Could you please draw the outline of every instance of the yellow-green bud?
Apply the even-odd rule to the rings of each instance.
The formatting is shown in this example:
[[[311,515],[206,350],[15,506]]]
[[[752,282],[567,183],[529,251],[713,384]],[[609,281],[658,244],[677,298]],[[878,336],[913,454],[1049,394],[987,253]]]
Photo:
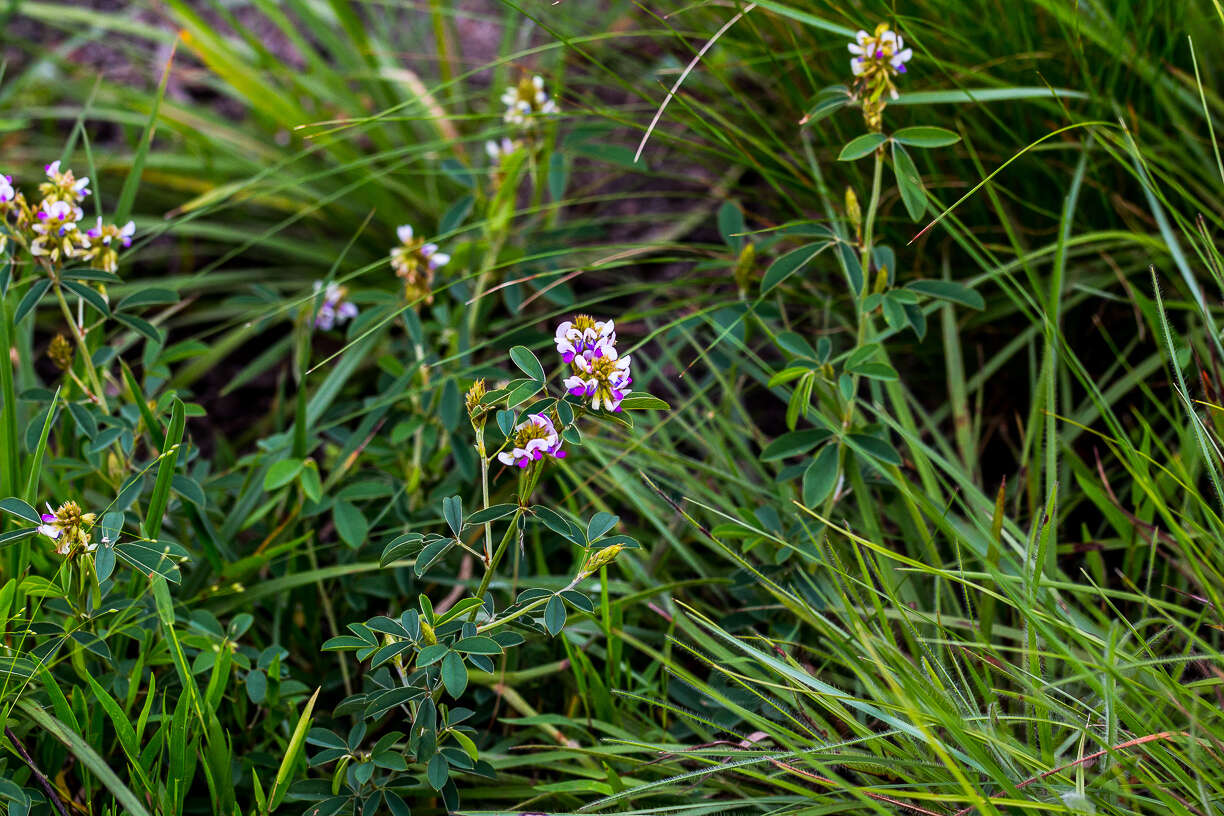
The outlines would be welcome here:
[[[848,219],[853,227],[857,242],[861,242],[862,215],[860,205],[856,194],[853,188],[848,186],[845,192],[845,205]]]
[[[623,545],[618,544],[606,547],[590,555],[582,569],[582,576],[590,575],[611,563],[624,548]]]
[[[755,249],[753,244],[746,243],[739,255],[734,271],[734,277],[741,295],[748,295],[755,273]]]
[[[873,292],[878,294],[884,292],[887,287],[889,276],[887,266],[881,266],[877,272],[873,288]]]
[[[434,629],[431,624],[422,618],[420,620],[420,624],[422,636],[422,640],[428,645],[433,645],[437,643],[437,638]]]

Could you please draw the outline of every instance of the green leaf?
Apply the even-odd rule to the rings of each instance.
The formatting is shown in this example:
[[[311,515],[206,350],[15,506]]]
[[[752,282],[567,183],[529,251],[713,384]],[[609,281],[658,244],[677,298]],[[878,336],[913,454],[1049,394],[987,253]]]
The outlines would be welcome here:
[[[932,126],[915,126],[901,129],[892,134],[892,139],[896,142],[906,145],[921,148],[933,148],[951,145],[960,141],[960,136],[953,131],[944,128]]]
[[[587,542],[593,542],[601,538],[614,528],[619,521],[619,517],[610,513],[600,511],[593,516],[589,522],[586,532]]]
[[[453,534],[458,536],[462,530],[463,522],[462,499],[458,496],[452,496],[443,499],[442,506],[444,517]]]
[[[784,434],[771,442],[763,450],[760,457],[761,461],[773,461],[800,454],[805,453],[832,436],[832,432],[824,429],[806,429]]]
[[[312,502],[319,502],[322,497],[322,485],[318,467],[312,459],[307,459],[300,473],[300,482],[305,496]]]
[[[545,626],[551,636],[555,636],[562,631],[566,621],[567,615],[564,603],[559,595],[554,595],[549,600],[545,607],[544,620]]]
[[[43,523],[39,512],[28,503],[18,498],[12,497],[0,499],[0,510],[8,513],[36,525]]]
[[[853,161],[869,155],[887,141],[887,137],[881,133],[868,133],[857,137],[845,145],[838,157],[838,161]]]
[[[897,381],[899,378],[897,371],[887,364],[879,362],[867,362],[848,370],[861,376],[882,381]]]
[[[109,306],[105,298],[88,284],[65,280],[60,283],[64,289],[76,295],[104,316],[109,317],[111,313]]]
[[[147,506],[146,517],[146,529],[150,538],[156,539],[159,535],[163,517],[167,504],[178,457],[178,452],[185,430],[185,404],[178,398],[174,396],[171,411],[171,417],[157,470],[154,487]]]
[[[333,521],[342,540],[351,548],[355,549],[362,545],[366,539],[369,529],[367,520],[359,508],[347,501],[337,501],[332,510]]]
[[[178,293],[170,289],[151,287],[136,292],[126,297],[116,305],[115,311],[123,311],[151,305],[172,304],[179,302],[180,298]]]
[[[14,314],[13,324],[18,324],[28,314],[33,311],[51,286],[51,280],[47,278],[41,278],[34,281],[30,288],[22,298],[18,305]]]
[[[950,281],[928,279],[913,281],[906,285],[907,289],[932,297],[957,303],[978,310],[985,309],[985,302],[982,296],[974,290],[961,284]]]
[[[267,690],[267,675],[261,670],[255,669],[248,672],[245,679],[245,688],[248,698],[254,703],[258,705],[263,703],[266,698]]]
[[[664,400],[644,392],[631,392],[620,402],[620,407],[625,410],[671,410],[670,404]]]
[[[302,756],[306,736],[310,729],[311,717],[320,689],[316,689],[304,708],[294,729],[269,795],[272,810],[278,807],[285,798],[294,775],[294,767]]]
[[[777,335],[775,339],[778,346],[795,357],[817,359],[816,353],[808,341],[796,332],[786,331]]]
[[[545,379],[545,373],[543,367],[533,353],[527,347],[519,345],[511,348],[509,352],[511,359],[518,368],[530,378],[538,383],[543,383]]]
[[[847,443],[859,453],[894,466],[901,466],[902,458],[890,443],[882,440],[877,437],[865,434],[851,434],[846,437]]]
[[[444,756],[440,753],[433,755],[428,764],[426,773],[428,782],[433,789],[440,792],[446,784],[449,777],[449,765]]]
[[[422,648],[417,656],[416,665],[419,668],[424,668],[444,659],[447,655],[451,653],[449,648],[443,644],[431,644]]]
[[[767,269],[762,279],[759,296],[763,297],[774,288],[779,285],[792,275],[800,271],[816,258],[819,254],[832,245],[831,241],[819,244],[810,244],[791,251],[776,259]]]
[[[294,458],[277,461],[267,470],[263,483],[263,490],[270,491],[278,489],[292,482],[304,465],[303,460]]]
[[[477,511],[467,517],[466,523],[470,525],[478,525],[493,521],[513,514],[518,508],[516,504],[508,503],[497,504]]]
[[[802,491],[804,505],[810,508],[814,508],[822,504],[833,488],[838,476],[838,455],[839,445],[829,444],[818,452],[803,474]]]
[[[922,180],[911,158],[899,143],[894,142],[892,147],[893,159],[893,168],[901,197],[911,220],[917,221],[921,218],[926,208],[926,196]]]
[[[449,652],[443,660],[441,668],[441,677],[447,691],[452,697],[457,699],[466,689],[468,682],[468,673],[462,657],[457,652]]]
[[[726,244],[737,250],[743,246],[744,238],[743,234],[746,229],[743,213],[734,202],[726,201],[721,206],[717,214],[717,221],[720,234]]]
[[[472,654],[487,655],[499,655],[503,652],[501,646],[491,637],[477,635],[459,639],[454,645],[455,651]]]
[[[37,528],[22,528],[0,533],[0,547],[4,547],[31,536],[38,532]]]
[[[423,547],[417,556],[414,566],[414,571],[418,576],[422,576],[440,560],[455,544],[456,538],[442,538],[430,542]]]

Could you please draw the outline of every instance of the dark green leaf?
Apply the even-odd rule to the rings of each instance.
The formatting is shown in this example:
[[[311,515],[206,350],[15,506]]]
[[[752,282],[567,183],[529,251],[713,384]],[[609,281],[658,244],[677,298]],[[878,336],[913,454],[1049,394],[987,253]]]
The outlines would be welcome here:
[[[545,607],[544,620],[545,625],[550,635],[555,636],[562,631],[566,621],[567,615],[564,603],[559,596],[555,595],[548,602]]]
[[[792,275],[802,270],[822,252],[833,244],[827,242],[818,244],[810,244],[787,253],[775,260],[766,271],[761,282],[760,293],[762,297],[779,285]]]
[[[892,138],[895,142],[919,148],[934,148],[954,144],[960,141],[960,137],[957,133],[944,128],[932,126],[914,126],[901,129],[892,134]]]
[[[14,324],[20,323],[22,319],[36,307],[51,286],[51,280],[47,278],[41,278],[34,281],[30,288],[22,298],[18,305],[14,314]]]
[[[0,510],[6,512],[31,523],[37,525],[42,523],[41,515],[28,503],[18,498],[12,497],[0,499]]]
[[[938,280],[918,280],[908,283],[906,288],[928,296],[950,301],[978,310],[985,309],[985,301],[980,294],[974,290],[961,284],[950,281]]]
[[[838,475],[838,444],[829,444],[819,451],[804,472],[802,484],[803,503],[810,508],[814,508],[822,504],[834,486]]]
[[[901,197],[911,220],[917,221],[921,218],[926,208],[926,196],[921,178],[912,160],[902,146],[898,143],[894,142],[892,147],[894,171]]]
[[[545,379],[545,373],[543,367],[533,353],[527,347],[519,345],[511,348],[509,354],[515,365],[530,378],[539,383],[543,383]]]
[[[846,438],[849,445],[859,453],[894,466],[901,466],[902,458],[891,444],[876,437],[865,434],[850,434]]]
[[[869,155],[887,140],[887,137],[880,133],[868,133],[857,137],[845,145],[838,157],[838,161],[853,161]]]
[[[822,429],[807,429],[784,434],[767,445],[763,450],[760,457],[762,461],[773,461],[800,454],[805,453],[826,440],[833,434],[829,431]]]
[[[441,672],[442,681],[451,697],[457,699],[466,689],[468,682],[468,673],[462,657],[457,653],[450,651],[442,661]]]

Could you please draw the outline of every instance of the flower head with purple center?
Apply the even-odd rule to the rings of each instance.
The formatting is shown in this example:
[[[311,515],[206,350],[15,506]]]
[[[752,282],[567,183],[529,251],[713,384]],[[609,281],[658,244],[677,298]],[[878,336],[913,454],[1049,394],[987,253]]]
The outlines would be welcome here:
[[[566,363],[573,363],[576,357],[584,357],[588,360],[595,356],[602,355],[604,346],[614,346],[616,339],[614,320],[598,321],[588,315],[579,314],[571,321],[565,321],[558,325],[554,340],[558,352]]]
[[[621,402],[631,391],[629,387],[632,382],[629,356],[621,357],[610,342],[602,340],[590,355],[580,354],[573,358],[574,374],[563,382],[569,394],[587,399],[594,410],[603,409],[614,412],[621,411]]]
[[[509,442],[513,445],[512,449],[498,453],[498,459],[504,464],[526,469],[532,462],[540,461],[547,455],[559,459],[566,455],[562,448],[562,440],[552,420],[544,413],[530,414],[526,420],[516,426]]]
[[[882,74],[883,78],[908,72],[906,64],[913,56],[912,49],[905,48],[902,37],[882,22],[871,35],[862,29],[856,33],[855,42],[848,45],[848,49],[854,56],[850,62],[852,73],[857,77],[869,77]],[[890,89],[890,95],[896,97],[895,89]]]

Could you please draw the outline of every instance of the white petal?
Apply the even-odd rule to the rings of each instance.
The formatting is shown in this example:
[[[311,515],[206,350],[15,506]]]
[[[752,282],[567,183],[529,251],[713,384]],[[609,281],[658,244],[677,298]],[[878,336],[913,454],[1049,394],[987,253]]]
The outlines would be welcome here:
[[[397,228],[397,235],[402,243],[407,243],[411,241],[413,237],[414,231],[412,225],[403,225]]]

